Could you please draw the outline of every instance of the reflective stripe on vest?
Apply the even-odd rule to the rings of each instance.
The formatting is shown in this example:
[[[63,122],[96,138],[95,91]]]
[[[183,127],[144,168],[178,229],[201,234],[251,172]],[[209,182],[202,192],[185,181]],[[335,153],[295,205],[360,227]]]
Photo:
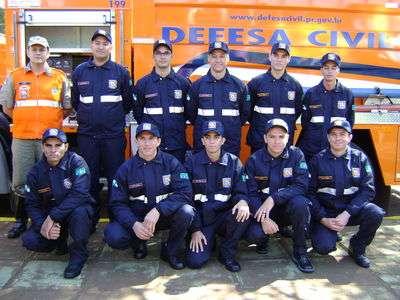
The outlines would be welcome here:
[[[330,122],[333,122],[337,120],[345,121],[347,119],[343,117],[331,117]]]
[[[163,200],[164,200],[173,193],[165,193],[167,194],[163,194],[156,196],[156,203],[158,203]]]
[[[144,114],[155,115],[162,115],[163,113],[163,108],[161,107],[154,108],[150,108],[144,107],[143,112]]]
[[[231,195],[219,194],[215,194],[214,197],[215,200],[218,201],[225,202],[229,200],[230,196]]]
[[[90,96],[84,97],[80,95],[80,102],[87,104],[93,103],[93,96]]]
[[[184,107],[174,106],[170,106],[169,109],[169,113],[183,113],[184,111]]]
[[[239,110],[233,109],[222,109],[222,116],[239,116]]]
[[[261,107],[256,105],[254,108],[254,111],[262,114],[273,114],[274,109],[272,108],[274,107]]]
[[[311,123],[323,123],[324,121],[324,116],[313,116],[310,120]]]
[[[261,192],[265,194],[269,194],[270,190],[268,186],[267,188],[262,189]]]
[[[206,195],[202,194],[195,194],[194,199],[195,201],[206,202],[208,201],[208,199]]]
[[[129,195],[129,200],[132,201],[143,201],[144,203],[148,203],[148,200],[146,196],[145,195],[141,195],[136,197],[130,196]]]
[[[203,109],[199,108],[198,111],[198,115],[203,116],[214,116],[214,109]]]
[[[359,190],[359,188],[354,186],[352,186],[349,188],[344,189],[343,194],[346,195],[351,195],[355,193]]]
[[[15,102],[15,107],[50,107],[57,108],[61,107],[61,103],[57,101],[49,100],[19,100]]]
[[[336,190],[335,188],[323,187],[325,188],[321,188],[317,190],[317,192],[322,193],[330,194],[331,195],[336,196]]]
[[[101,96],[100,97],[100,102],[104,102],[111,103],[121,102],[122,100],[122,96],[120,95],[103,95]]]
[[[295,109],[290,107],[280,107],[280,114],[295,114]]]

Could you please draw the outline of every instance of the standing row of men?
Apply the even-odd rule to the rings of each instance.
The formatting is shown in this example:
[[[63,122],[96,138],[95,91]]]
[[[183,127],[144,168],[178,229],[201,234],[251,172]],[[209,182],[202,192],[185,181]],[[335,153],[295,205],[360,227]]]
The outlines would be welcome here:
[[[173,267],[179,269],[185,266],[176,254],[187,230],[192,226],[192,238],[190,244],[193,254],[187,258],[188,266],[199,267],[207,261],[213,242],[212,236],[218,231],[229,232],[229,239],[223,242],[219,258],[230,271],[238,271],[240,267],[234,258],[233,247],[248,226],[249,236],[257,240],[279,230],[270,215],[274,207],[285,207],[276,213],[289,216],[295,230],[293,259],[301,271],[311,272],[313,268],[305,252],[305,229],[310,216],[308,199],[304,197],[307,180],[296,179],[293,187],[285,189],[294,173],[306,176],[308,167],[299,149],[287,148],[292,143],[296,119],[302,114],[303,130],[299,145],[305,151],[307,161],[327,145],[328,129],[333,131],[331,122],[349,120],[350,124],[335,127],[351,129],[353,122],[353,95],[336,80],[341,59],[334,53],[326,54],[321,61],[321,68],[324,79],[319,85],[309,90],[302,101],[302,86],[285,72],[291,56],[288,44],[274,43],[270,55],[271,67],[269,71],[251,80],[247,86],[228,72],[229,50],[224,42],[215,42],[210,44],[208,57],[210,72],[192,84],[171,69],[172,45],[164,40],[157,41],[153,46],[154,70],[133,86],[129,74],[124,68],[110,60],[112,44],[111,36],[105,30],[97,30],[92,37],[91,47],[93,58],[77,67],[73,73],[72,101],[69,97],[65,74],[47,66],[49,47],[47,40],[41,37],[32,37],[28,43],[29,65],[10,74],[1,92],[0,98],[6,113],[14,116],[14,173],[21,178],[13,181],[14,191],[23,186],[25,173],[38,160],[50,137],[67,143],[54,132],[41,140],[41,132],[48,127],[60,128],[62,111],[74,107],[78,117],[78,148],[88,166],[75,167],[73,174],[63,179],[64,194],[76,186],[71,177],[90,178],[90,197],[86,197],[85,204],[95,199],[94,211],[86,210],[87,216],[94,220],[91,230],[94,231],[99,215],[99,172],[104,172],[107,178],[110,201],[110,224],[106,230],[106,241],[117,248],[135,244],[135,258],[145,257],[146,249],[144,241],[153,235],[160,216],[167,217],[164,225],[173,227],[169,241],[163,246],[162,257]],[[56,240],[63,235],[61,223],[67,218],[73,218],[75,206],[79,201],[75,198],[57,212],[36,218],[36,226],[44,238]],[[194,125],[194,147],[197,153],[186,164],[187,169],[195,171],[200,164],[207,166],[202,172],[207,178],[192,179],[196,211],[189,205],[192,201],[189,180],[193,174],[187,174],[178,161],[158,149],[168,152],[183,162],[187,148],[185,137],[186,119]],[[132,109],[140,125],[137,135],[139,147],[139,154],[118,168],[123,163],[125,114]],[[256,162],[251,170],[252,157],[249,161],[249,173],[254,172],[247,183],[239,161],[241,127],[248,119],[251,123],[247,140],[256,158],[273,163],[267,167]],[[321,223],[332,231],[340,231],[353,213],[359,212],[365,201],[372,200],[363,195],[353,208],[334,218],[334,210],[318,209]],[[337,186],[333,175],[320,175],[330,179],[330,185],[322,190],[335,197],[359,194],[359,188],[346,181]],[[248,195],[238,187],[239,196],[234,197],[228,192],[234,178],[239,178],[246,188],[254,178],[253,188]],[[86,256],[78,249],[80,259],[71,260],[65,277],[79,274]],[[49,195],[52,204],[60,202],[54,194],[59,187],[36,186],[37,193]],[[26,229],[26,216],[19,215],[19,220],[8,236],[15,237]],[[343,177],[357,183],[364,171],[369,174],[367,165],[352,168],[352,178]],[[235,172],[220,178],[221,165],[236,165]],[[360,262],[365,250],[354,238],[354,255]],[[71,228],[77,238],[85,240],[87,233]],[[277,161],[289,162],[292,154],[296,165],[284,167]],[[251,211],[260,226],[254,226],[248,220]],[[31,188],[38,180],[27,184],[26,194],[30,195]],[[54,167],[60,167],[61,158],[56,165],[44,168],[48,173]],[[276,167],[277,176],[269,174]],[[222,183],[224,191],[216,192]],[[85,213],[79,209],[78,219]],[[31,244],[24,239],[24,244],[29,248]],[[243,226],[233,226],[235,220]],[[24,159],[30,153],[38,154]],[[45,150],[45,162],[49,160]],[[227,213],[231,208],[233,217]],[[372,210],[378,213],[375,205]]]

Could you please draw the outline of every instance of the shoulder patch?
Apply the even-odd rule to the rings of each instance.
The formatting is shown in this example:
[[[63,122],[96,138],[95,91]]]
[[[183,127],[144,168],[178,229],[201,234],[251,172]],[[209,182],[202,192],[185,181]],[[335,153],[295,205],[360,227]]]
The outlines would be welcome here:
[[[80,176],[86,174],[86,170],[85,167],[80,167],[76,169],[75,170],[75,176]]]
[[[187,172],[181,172],[180,175],[180,179],[187,179],[188,181],[189,177]]]
[[[302,169],[307,170],[308,169],[307,164],[305,161],[301,161],[299,165],[299,168]]]

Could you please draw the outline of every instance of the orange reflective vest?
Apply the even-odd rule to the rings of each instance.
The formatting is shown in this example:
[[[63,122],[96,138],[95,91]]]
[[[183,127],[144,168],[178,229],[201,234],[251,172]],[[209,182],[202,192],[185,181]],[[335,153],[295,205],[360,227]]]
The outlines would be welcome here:
[[[66,77],[63,71],[52,68],[47,68],[45,72],[38,75],[25,68],[18,68],[11,73],[14,86],[14,94],[13,123],[13,137],[23,139],[41,139],[43,132],[48,128],[61,128],[63,119],[63,102],[64,98]]]

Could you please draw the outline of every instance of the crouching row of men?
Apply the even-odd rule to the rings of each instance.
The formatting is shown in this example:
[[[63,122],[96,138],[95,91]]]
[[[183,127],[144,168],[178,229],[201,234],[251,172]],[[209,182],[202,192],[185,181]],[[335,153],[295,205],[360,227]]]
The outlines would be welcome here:
[[[369,161],[363,152],[351,146],[351,128],[349,122],[340,120],[332,122],[328,132],[329,147],[315,156],[308,167],[301,150],[288,144],[288,124],[280,119],[271,119],[266,125],[264,137],[265,147],[253,153],[244,167],[236,156],[220,150],[225,141],[223,125],[218,121],[205,121],[202,127],[202,141],[205,149],[188,157],[184,167],[171,155],[158,150],[161,140],[159,131],[155,125],[146,122],[138,126],[136,134],[139,152],[120,167],[113,181],[109,206],[111,219],[104,232],[104,239],[111,248],[124,249],[131,247],[135,258],[140,259],[147,256],[146,242],[160,229],[169,229],[169,237],[161,246],[161,256],[173,269],[200,268],[208,261],[214,248],[218,249],[218,259],[229,271],[236,272],[242,269],[235,258],[239,240],[244,239],[252,243],[257,243],[259,252],[266,252],[268,236],[279,231],[280,226],[291,224],[293,228],[293,247],[292,260],[302,272],[311,273],[314,269],[306,250],[306,236],[310,236],[314,250],[322,255],[336,250],[337,234],[347,225],[360,225],[359,230],[350,240],[349,253],[356,263],[363,267],[369,267],[369,261],[365,254],[365,249],[371,242],[382,220],[385,211],[370,202],[375,196],[373,174]],[[61,254],[69,250],[70,259],[63,276],[69,279],[79,275],[88,255],[87,246],[93,214],[92,199],[89,193],[90,177],[88,167],[82,158],[69,151],[65,133],[56,129],[49,129],[44,133],[43,140],[44,157],[28,174],[26,190],[27,210],[33,225],[22,237],[24,247],[36,251],[51,251],[55,249]],[[219,247],[214,247],[216,235],[221,236]],[[69,233],[72,240],[68,249],[66,244]],[[182,255],[185,243],[188,249]]]

